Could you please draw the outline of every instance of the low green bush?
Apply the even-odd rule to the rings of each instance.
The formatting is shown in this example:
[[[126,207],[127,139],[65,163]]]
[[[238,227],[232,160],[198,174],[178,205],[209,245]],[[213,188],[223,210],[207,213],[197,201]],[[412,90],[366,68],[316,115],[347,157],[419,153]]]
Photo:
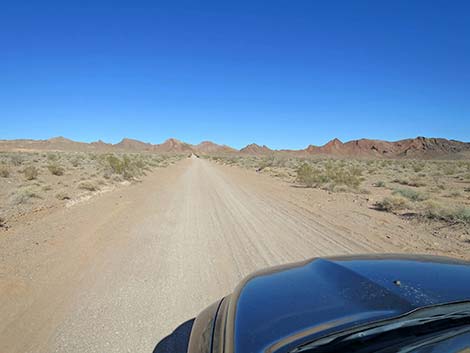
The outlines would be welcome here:
[[[394,195],[399,195],[411,201],[415,202],[427,200],[429,197],[428,195],[421,192],[410,189],[395,189],[393,192]]]

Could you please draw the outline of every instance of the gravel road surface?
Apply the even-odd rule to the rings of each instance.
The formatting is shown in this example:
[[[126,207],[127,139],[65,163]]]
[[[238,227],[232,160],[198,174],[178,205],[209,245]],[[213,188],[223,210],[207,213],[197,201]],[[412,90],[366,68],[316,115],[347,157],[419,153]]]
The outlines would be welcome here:
[[[231,291],[240,280],[251,272],[264,267],[319,256],[350,253],[389,252],[399,250],[398,245],[374,234],[381,226],[364,219],[361,224],[345,226],[339,213],[313,211],[303,204],[295,201],[297,189],[265,176],[241,169],[222,166],[197,158],[189,158],[173,166],[157,170],[139,183],[104,194],[71,207],[43,213],[13,229],[0,239],[0,352],[151,352],[157,343],[180,324],[192,318],[208,305]],[[369,232],[369,237],[360,231],[361,227]],[[395,229],[397,238],[401,230]]]

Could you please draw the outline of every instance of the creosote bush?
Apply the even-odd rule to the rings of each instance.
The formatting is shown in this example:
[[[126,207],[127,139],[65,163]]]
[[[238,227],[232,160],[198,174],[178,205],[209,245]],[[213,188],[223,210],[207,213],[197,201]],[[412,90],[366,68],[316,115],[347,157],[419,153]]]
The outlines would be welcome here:
[[[63,175],[65,171],[63,167],[55,163],[51,164],[50,163],[47,167],[48,169],[51,173],[52,174],[56,176],[61,176]]]
[[[376,208],[380,210],[391,212],[402,210],[409,208],[409,205],[407,199],[400,197],[392,196],[388,196],[382,200],[375,203]]]
[[[18,154],[12,154],[10,157],[10,161],[12,165],[17,166],[21,166],[24,161],[24,157],[22,155]]]
[[[394,195],[399,195],[411,201],[415,202],[427,200],[430,197],[426,194],[410,189],[395,189],[393,192]]]
[[[28,166],[23,170],[26,180],[33,180],[37,178],[39,173],[38,169],[34,166]]]
[[[434,202],[428,202],[424,208],[423,213],[427,218],[441,220],[449,222],[457,222],[470,223],[470,207],[459,206],[455,207],[443,206],[438,203]]]
[[[0,177],[7,178],[10,176],[10,171],[8,167],[6,166],[0,166]]]
[[[355,189],[359,187],[362,181],[362,169],[354,164],[347,164],[343,161],[335,162],[329,161],[322,166],[314,167],[305,162],[297,169],[297,182],[301,183],[308,187],[321,187],[335,190],[335,186],[346,186]]]
[[[115,174],[119,175],[128,180],[145,175],[145,170],[148,170],[147,163],[138,156],[132,156],[124,155],[120,157],[113,154],[109,154],[104,156],[103,157],[102,163],[104,167],[104,173],[105,177],[109,178],[110,174]]]
[[[31,186],[32,187],[26,187],[18,189],[13,195],[13,200],[14,204],[21,204],[26,203],[29,199],[34,198],[41,198],[41,197],[38,191],[35,187]]]

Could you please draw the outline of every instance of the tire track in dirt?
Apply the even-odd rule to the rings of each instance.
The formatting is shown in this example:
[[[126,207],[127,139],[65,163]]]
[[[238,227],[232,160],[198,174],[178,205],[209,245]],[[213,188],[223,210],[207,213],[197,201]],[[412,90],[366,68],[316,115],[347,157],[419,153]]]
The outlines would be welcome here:
[[[313,212],[306,206],[292,202],[293,190],[277,181],[240,170],[216,165],[206,160],[192,158],[156,172],[142,182],[50,215],[12,231],[7,237],[18,237],[16,241],[1,240],[2,272],[8,273],[8,281],[1,275],[0,310],[7,319],[0,323],[0,351],[21,352],[151,352],[154,346],[177,326],[196,315],[209,304],[231,291],[244,276],[263,267],[319,256],[336,254],[397,251],[396,247],[379,239],[368,239],[366,233],[360,236],[338,219],[338,226],[334,222],[334,215],[323,215]],[[37,238],[37,233],[55,240],[32,251],[20,253],[21,246]],[[13,296],[4,290],[16,280],[26,287]]]

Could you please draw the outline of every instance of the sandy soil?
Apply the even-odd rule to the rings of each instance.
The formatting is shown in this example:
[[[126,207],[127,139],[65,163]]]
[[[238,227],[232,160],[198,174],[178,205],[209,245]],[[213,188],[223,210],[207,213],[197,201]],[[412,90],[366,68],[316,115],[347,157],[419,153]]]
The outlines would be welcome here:
[[[231,291],[244,276],[260,268],[317,256],[351,253],[398,252],[431,253],[468,257],[469,249],[445,237],[429,234],[425,226],[400,220],[394,215],[356,205],[368,205],[367,196],[346,194],[331,196],[326,191],[299,188],[285,182],[239,168],[217,165],[205,160],[192,158],[148,175],[143,182],[96,197],[71,207],[47,211],[0,234],[0,352],[151,352],[157,343],[180,324],[196,315],[209,304]]]

